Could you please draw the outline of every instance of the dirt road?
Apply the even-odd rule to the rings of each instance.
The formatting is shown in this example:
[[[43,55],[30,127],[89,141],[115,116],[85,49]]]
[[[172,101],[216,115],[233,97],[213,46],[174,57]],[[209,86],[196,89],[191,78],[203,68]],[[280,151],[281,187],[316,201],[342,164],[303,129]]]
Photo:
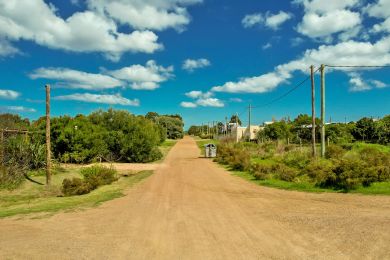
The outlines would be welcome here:
[[[149,179],[130,190],[127,196],[105,203],[97,208],[77,212],[57,214],[49,218],[37,219],[0,219],[0,259],[90,259],[242,259],[306,259],[310,258],[333,259],[358,259],[365,258],[390,259],[390,198],[385,196],[365,196],[342,194],[314,194],[285,191],[257,186],[239,178],[232,176],[210,160],[198,158],[200,153],[194,141],[187,136],[172,148],[165,162]]]

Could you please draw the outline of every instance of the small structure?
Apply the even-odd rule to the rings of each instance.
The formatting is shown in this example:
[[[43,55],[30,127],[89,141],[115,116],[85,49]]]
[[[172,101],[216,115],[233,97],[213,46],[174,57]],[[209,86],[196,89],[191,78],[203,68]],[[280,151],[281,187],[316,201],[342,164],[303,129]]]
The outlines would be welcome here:
[[[212,158],[216,157],[217,152],[217,148],[215,144],[212,144],[210,143],[205,145],[205,157],[208,158]]]

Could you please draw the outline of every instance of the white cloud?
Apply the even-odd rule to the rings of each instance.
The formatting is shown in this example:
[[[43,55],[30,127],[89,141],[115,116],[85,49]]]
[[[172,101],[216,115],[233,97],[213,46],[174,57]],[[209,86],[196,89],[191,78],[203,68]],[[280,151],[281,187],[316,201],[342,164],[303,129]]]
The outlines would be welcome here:
[[[180,105],[181,106],[185,108],[196,108],[197,106],[195,103],[191,102],[181,102]]]
[[[16,55],[14,54],[19,54],[20,52],[17,48],[13,47],[8,41],[0,39],[0,57],[11,56]]]
[[[269,12],[265,13],[267,14],[257,13],[245,16],[242,21],[242,25],[246,28],[252,27],[256,25],[257,24],[266,26],[268,28],[275,30],[279,29],[280,26],[284,23],[292,18],[292,14],[284,12],[285,11],[280,11],[280,12],[276,14],[272,14]]]
[[[124,83],[117,79],[107,75],[89,73],[70,69],[66,68],[39,68],[28,76],[33,79],[41,78],[55,80],[59,80],[58,86],[62,86],[68,88],[82,89],[91,90],[98,90],[115,88],[123,85]]]
[[[139,106],[140,104],[139,100],[137,99],[130,100],[130,99],[125,98],[119,94],[113,95],[103,95],[87,93],[79,94],[81,93],[77,93],[75,94],[59,96],[54,97],[53,99],[58,100],[68,100],[85,102],[92,103],[98,103],[114,105],[133,106]]]
[[[294,47],[301,45],[303,42],[304,44],[304,39],[300,37],[294,37],[296,38],[292,38],[291,41],[291,46]]]
[[[261,13],[257,13],[255,14],[247,15],[243,18],[242,23],[242,24],[244,28],[248,28],[252,27],[257,24],[262,24],[264,22],[264,18],[262,14]]]
[[[296,71],[307,73],[310,65],[320,66],[320,64],[337,65],[390,65],[390,35],[374,43],[351,41],[344,42],[334,45],[323,45],[318,48],[305,51],[301,58],[281,65],[277,66],[273,72],[254,77],[244,78],[236,82],[228,82],[220,86],[213,87],[212,91],[220,92],[241,93],[262,93],[272,91],[281,84],[286,82],[292,77],[292,73]],[[363,70],[367,68],[333,68],[330,70],[339,70],[347,72]]]
[[[0,98],[7,99],[14,99],[18,98],[21,94],[18,92],[11,90],[6,90],[0,89]]]
[[[29,76],[33,79],[42,78],[46,79],[57,80],[55,84],[57,87],[92,90],[99,90],[110,89],[120,87],[129,87],[136,90],[153,90],[159,87],[161,83],[173,77],[173,66],[165,67],[157,65],[155,61],[151,60],[146,63],[146,66],[138,65],[134,65],[116,70],[110,71],[105,70],[100,73],[91,73],[65,68],[40,68],[32,72]]]
[[[266,50],[272,47],[272,44],[271,43],[266,43],[268,44],[264,44],[262,47],[263,50]]]
[[[143,29],[159,30],[157,31],[164,30],[168,28],[174,28],[179,31],[184,30],[185,26],[189,24],[191,20],[186,8],[187,6],[202,2],[202,0],[124,0],[119,0],[115,1],[105,0],[89,0],[88,5],[91,9],[101,14],[106,14],[110,17],[118,21],[122,24],[128,25],[136,29],[145,30]]]
[[[184,107],[190,108],[194,108],[198,106],[209,107],[224,107],[224,103],[220,100],[211,96],[215,95],[211,92],[193,91],[192,91],[185,94],[186,96],[196,100],[193,102],[181,102],[181,106]]]
[[[390,0],[379,0],[375,3],[372,3],[367,5],[365,9],[368,14],[373,17],[382,18],[388,18],[390,15]]]
[[[166,81],[172,77],[174,77],[172,73],[174,69],[173,66],[165,67],[157,65],[157,63],[153,60],[151,60],[146,63],[146,66],[138,65],[134,65],[127,67],[122,68],[118,70],[110,71],[107,73],[118,79],[125,81],[129,84],[131,88],[138,90],[153,90],[159,87],[159,83]]]
[[[244,101],[240,98],[231,98],[229,99],[231,102],[240,103]]]
[[[151,31],[134,31],[130,33],[119,33],[116,23],[111,19],[91,11],[77,12],[65,19],[57,15],[55,8],[52,4],[47,4],[42,0],[0,0],[0,38],[4,38],[10,41],[29,40],[41,45],[54,49],[59,49],[76,52],[100,52],[112,60],[118,60],[124,52],[137,52],[152,53],[162,48],[162,45],[157,42],[158,36]]]
[[[241,93],[263,93],[272,91],[276,87],[280,84],[286,81],[287,78],[281,74],[277,73],[269,73],[256,77],[244,78],[237,82],[228,82],[220,86],[216,86],[212,88],[212,91],[218,92]]]
[[[200,99],[196,100],[196,104],[200,106],[207,107],[224,107],[224,103],[218,99],[216,98],[207,98],[203,99]]]
[[[354,92],[358,92],[367,91],[373,89],[379,89],[389,87],[389,85],[388,85],[383,82],[378,80],[368,79],[363,79],[361,75],[358,73],[349,73],[350,77],[351,77],[349,81],[350,85],[349,91]]]
[[[325,37],[335,33],[343,32],[352,29],[361,24],[360,14],[358,13],[347,10],[337,10],[321,15],[314,13],[306,13],[303,18],[302,22],[297,26],[298,32],[311,38]]]
[[[292,15],[289,13],[285,13],[287,12],[280,11],[279,13],[274,15],[270,14],[267,14],[265,22],[265,25],[270,28],[274,30],[280,29],[279,28],[280,26],[287,21],[292,18]]]
[[[351,36],[348,38],[348,30],[354,30],[361,25],[362,19],[359,12],[356,12],[350,9],[357,7],[361,4],[361,0],[330,0],[326,1],[318,0],[294,0],[295,3],[303,5],[305,12],[302,21],[298,24],[297,29],[298,32],[311,38],[318,38],[330,42],[333,34],[345,32],[343,33],[347,33],[340,37],[346,39],[346,38],[350,39]],[[349,33],[350,35],[354,33]]]
[[[24,107],[22,106],[2,106],[1,108],[0,106],[0,111],[7,112],[26,112],[31,113],[36,112],[36,109]]]
[[[187,59],[183,62],[182,69],[186,70],[190,72],[191,72],[197,69],[206,67],[211,65],[210,61],[204,58],[200,58],[202,59],[193,60],[195,59]]]
[[[295,0],[294,3],[298,4],[302,4],[307,12],[315,12],[321,14],[337,10],[341,10],[347,8],[351,8],[356,6],[360,4],[361,0],[329,0],[325,1],[321,0]]]
[[[208,92],[204,93],[201,91],[193,91],[189,92],[185,94],[186,96],[194,99],[205,98],[209,98],[214,95],[213,94],[212,92]]]

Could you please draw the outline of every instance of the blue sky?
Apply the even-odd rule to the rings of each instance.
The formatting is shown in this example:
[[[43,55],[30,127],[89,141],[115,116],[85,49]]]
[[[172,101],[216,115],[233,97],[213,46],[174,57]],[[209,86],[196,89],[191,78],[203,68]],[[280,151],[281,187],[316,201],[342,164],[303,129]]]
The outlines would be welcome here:
[[[52,115],[85,114],[100,108],[126,109],[136,114],[144,114],[151,110],[162,114],[178,113],[183,116],[187,126],[209,121],[220,121],[237,112],[247,122],[246,107],[250,104],[257,107],[253,112],[253,122],[259,123],[288,116],[292,118],[301,113],[311,113],[309,81],[286,97],[268,106],[262,106],[282,95],[308,76],[309,66],[322,64],[347,65],[390,65],[390,0],[297,0],[293,1],[213,0],[90,0],[86,1],[0,0],[0,112],[13,112],[34,119],[45,114],[44,85],[48,82],[52,87]],[[327,118],[332,117],[333,121],[355,120],[364,116],[380,117],[390,113],[390,68],[374,69],[337,69],[327,70]],[[317,110],[319,113],[319,79],[317,75]]]

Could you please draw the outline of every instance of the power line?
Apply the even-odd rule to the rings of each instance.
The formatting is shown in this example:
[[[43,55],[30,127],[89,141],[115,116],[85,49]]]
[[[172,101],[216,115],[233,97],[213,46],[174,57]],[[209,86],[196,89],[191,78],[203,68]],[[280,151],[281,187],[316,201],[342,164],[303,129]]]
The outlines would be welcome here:
[[[291,93],[297,89],[301,86],[311,78],[310,74],[308,77],[307,77],[296,85],[291,89],[287,92],[276,98],[265,104],[259,106],[255,106],[251,108],[260,108],[268,106],[282,99],[287,96]],[[320,69],[319,67],[314,73],[318,72]]]
[[[386,68],[390,67],[390,65],[325,65],[325,67],[334,68]]]

